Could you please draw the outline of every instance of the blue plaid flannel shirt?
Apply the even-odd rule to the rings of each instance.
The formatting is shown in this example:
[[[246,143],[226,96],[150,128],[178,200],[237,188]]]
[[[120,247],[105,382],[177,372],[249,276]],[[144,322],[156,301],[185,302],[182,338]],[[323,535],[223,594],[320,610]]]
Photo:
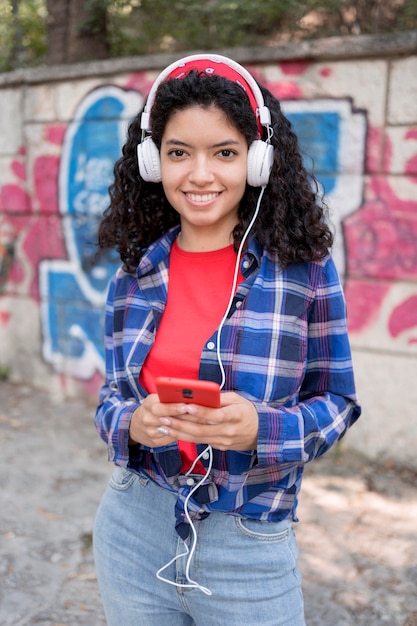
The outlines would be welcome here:
[[[258,447],[252,451],[213,451],[213,466],[208,479],[189,500],[188,511],[193,519],[203,519],[209,512],[218,511],[266,521],[296,520],[296,507],[305,463],[321,455],[342,437],[361,412],[356,396],[350,348],[347,332],[344,295],[331,255],[322,261],[293,264],[284,269],[252,238],[241,263],[241,270],[245,280],[240,285],[221,335],[221,356],[226,376],[224,390],[237,392],[254,403],[259,417]],[[141,260],[135,276],[119,269],[110,286],[106,307],[105,329],[106,381],[101,390],[95,421],[98,432],[107,445],[109,461],[133,471],[145,474],[161,486],[177,493],[176,517],[177,530],[184,520],[183,504],[190,490],[187,478],[180,473],[181,462],[177,444],[150,449],[140,445],[129,447],[129,426],[132,415],[147,394],[138,379],[141,368],[151,347],[163,313],[167,297],[170,249],[179,229],[174,228],[151,246]],[[201,355],[199,378],[220,382],[220,369],[216,360],[216,333],[207,339]],[[200,453],[205,445],[197,445]]]

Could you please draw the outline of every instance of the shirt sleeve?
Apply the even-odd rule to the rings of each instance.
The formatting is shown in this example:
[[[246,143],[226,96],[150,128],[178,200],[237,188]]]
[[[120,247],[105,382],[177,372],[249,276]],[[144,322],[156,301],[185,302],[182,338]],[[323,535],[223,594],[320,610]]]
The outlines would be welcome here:
[[[321,268],[316,289],[315,297],[309,311],[307,356],[305,372],[296,401],[292,400],[283,406],[273,403],[266,405],[260,403],[256,405],[259,417],[258,454],[258,465],[292,463],[303,464],[321,455],[343,436],[347,430],[360,416],[361,411],[356,394],[351,353],[347,330],[346,309],[342,288],[333,260],[329,257]]]
[[[95,426],[100,436],[107,445],[108,449],[108,460],[122,466],[127,467],[129,459],[129,432],[130,422],[134,411],[140,406],[140,402],[129,393],[128,387],[123,378],[122,366],[117,366],[117,356],[118,350],[114,345],[114,306],[116,277],[110,284],[106,305],[105,316],[105,352],[106,380],[99,392],[99,402],[95,416]],[[124,394],[120,389],[123,388]]]

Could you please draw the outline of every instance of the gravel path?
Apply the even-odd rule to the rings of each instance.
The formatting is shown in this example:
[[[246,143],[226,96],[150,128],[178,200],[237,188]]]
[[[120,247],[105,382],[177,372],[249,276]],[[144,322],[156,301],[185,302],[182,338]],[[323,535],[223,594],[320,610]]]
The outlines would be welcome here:
[[[94,406],[81,401],[55,402],[45,393],[0,382],[0,626],[104,626],[105,622],[98,593],[91,550],[91,534],[94,514],[111,469],[106,460],[106,452],[93,427]],[[417,626],[417,477],[404,469],[371,465],[347,450],[348,438],[344,444],[307,468],[298,512],[301,521],[295,526],[301,553],[300,566],[303,574],[307,626]]]

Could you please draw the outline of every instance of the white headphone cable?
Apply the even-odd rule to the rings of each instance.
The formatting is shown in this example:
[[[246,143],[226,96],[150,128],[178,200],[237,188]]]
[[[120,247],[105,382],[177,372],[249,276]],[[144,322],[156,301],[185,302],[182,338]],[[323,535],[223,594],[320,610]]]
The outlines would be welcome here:
[[[191,549],[184,543],[186,551],[176,556],[156,572],[156,577],[162,581],[177,587],[186,588],[197,588],[207,595],[213,595],[210,590],[190,578],[190,568],[192,559],[194,555],[197,543],[197,532],[188,510],[188,503],[195,491],[205,482],[211,471],[213,462],[213,451],[209,444],[197,457],[194,461],[191,467],[185,475],[190,475],[197,462],[206,454],[209,453],[209,463],[205,474],[190,490],[185,499],[184,504],[184,510],[186,519],[190,527],[192,534],[192,540]],[[173,563],[180,558],[188,555],[185,572],[188,583],[178,583],[162,577],[161,573]]]
[[[234,299],[240,267],[240,262],[246,240],[255,222],[259,212],[261,202],[266,186],[263,186],[259,195],[254,213],[250,222],[243,236],[238,250],[229,302],[224,315],[219,325],[217,334],[216,349],[217,360],[221,371],[221,379],[220,388],[223,389],[225,382],[225,372],[220,353],[220,341],[223,328],[226,321]]]
[[[196,464],[205,454],[209,454],[209,463],[205,474],[190,490],[184,501],[184,510],[186,519],[190,527],[192,534],[191,550],[185,543],[186,552],[177,555],[157,571],[156,576],[159,580],[180,588],[197,588],[207,595],[213,595],[210,590],[190,578],[190,568],[192,559],[194,555],[197,543],[197,532],[188,510],[188,503],[194,493],[206,480],[211,472],[213,461],[213,451],[211,445],[207,445],[205,449],[197,456],[192,465],[185,475],[187,476],[191,474]],[[220,388],[223,389],[225,382],[225,372],[220,353],[220,343],[221,333],[226,320],[232,305],[235,294],[240,266],[240,262],[246,240],[255,222],[259,212],[261,202],[266,186],[262,186],[254,213],[240,243],[236,260],[234,274],[230,296],[226,311],[219,325],[217,336],[217,342],[216,351],[218,363],[221,371],[221,381]],[[173,563],[183,556],[188,556],[186,566],[185,572],[188,583],[178,583],[165,578],[160,574]]]

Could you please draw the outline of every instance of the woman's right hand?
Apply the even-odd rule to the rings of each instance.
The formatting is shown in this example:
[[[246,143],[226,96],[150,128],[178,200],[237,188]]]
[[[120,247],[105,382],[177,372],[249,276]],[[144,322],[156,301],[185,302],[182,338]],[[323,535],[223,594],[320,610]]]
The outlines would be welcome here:
[[[135,411],[132,416],[129,433],[131,442],[141,444],[151,448],[156,447],[165,446],[176,440],[171,437],[166,435],[161,432],[161,423],[160,421],[161,411],[157,414],[153,411],[157,406],[162,407],[157,394],[149,394],[142,403]]]

